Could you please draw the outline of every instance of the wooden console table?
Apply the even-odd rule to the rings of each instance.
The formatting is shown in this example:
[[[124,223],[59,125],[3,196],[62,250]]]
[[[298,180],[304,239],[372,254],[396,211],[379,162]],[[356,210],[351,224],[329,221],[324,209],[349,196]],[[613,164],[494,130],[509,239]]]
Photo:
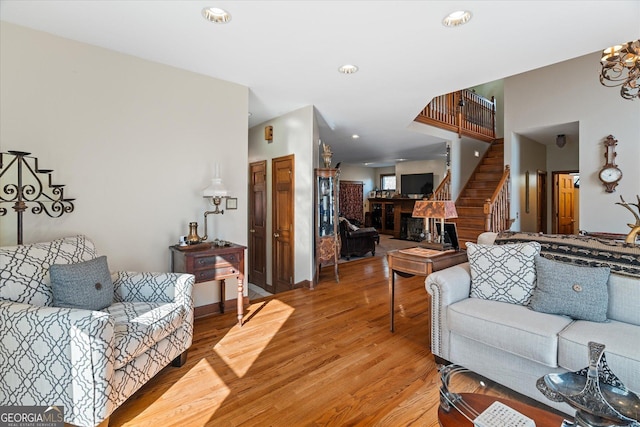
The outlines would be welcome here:
[[[387,253],[389,273],[388,286],[389,284],[390,312],[390,331],[394,332],[395,273],[403,277],[411,277],[415,275],[427,276],[434,271],[441,270],[448,267],[462,263],[467,262],[467,255],[466,251],[456,251],[446,252],[429,256],[418,255],[406,253],[401,250],[394,250]]]
[[[191,250],[187,247],[183,248],[176,245],[170,246],[172,272],[195,274],[195,283],[218,280],[220,284],[220,312],[224,314],[225,304],[225,279],[236,276],[238,281],[237,312],[238,323],[241,327],[244,310],[244,254],[245,246],[234,244],[228,246],[211,246],[196,250]]]

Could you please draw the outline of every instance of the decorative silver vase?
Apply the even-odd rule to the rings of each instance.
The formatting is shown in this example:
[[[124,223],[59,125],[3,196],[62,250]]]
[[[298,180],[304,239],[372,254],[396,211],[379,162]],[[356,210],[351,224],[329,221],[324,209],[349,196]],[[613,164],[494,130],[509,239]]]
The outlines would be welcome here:
[[[558,402],[565,402],[577,410],[575,417],[575,425],[582,427],[640,427],[640,398],[634,393],[626,388],[622,382],[615,376],[607,364],[604,353],[605,345],[593,342],[588,343],[589,366],[577,372],[569,372],[562,374],[548,374],[538,380],[536,386],[548,399]]]

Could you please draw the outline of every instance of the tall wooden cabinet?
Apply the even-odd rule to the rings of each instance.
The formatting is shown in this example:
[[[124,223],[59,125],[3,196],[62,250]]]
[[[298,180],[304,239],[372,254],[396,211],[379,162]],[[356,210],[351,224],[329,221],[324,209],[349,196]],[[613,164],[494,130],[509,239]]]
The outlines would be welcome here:
[[[338,170],[330,168],[317,168],[315,171],[315,219],[314,223],[315,233],[315,250],[316,272],[315,283],[318,283],[321,267],[325,265],[333,265],[336,283],[339,281],[338,268],[339,239],[338,224],[339,199]]]

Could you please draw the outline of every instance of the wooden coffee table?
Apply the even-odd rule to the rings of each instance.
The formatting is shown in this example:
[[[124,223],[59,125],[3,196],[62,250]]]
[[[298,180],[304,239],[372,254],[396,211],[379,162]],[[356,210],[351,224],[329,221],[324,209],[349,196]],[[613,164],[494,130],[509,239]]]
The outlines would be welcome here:
[[[466,403],[480,413],[490,406],[493,402],[498,401],[512,408],[535,421],[536,427],[560,427],[565,417],[549,412],[543,409],[534,407],[521,402],[502,398],[490,395],[471,393],[458,393]],[[438,416],[439,424],[443,427],[473,427],[473,423],[466,418],[455,408],[451,408],[449,412],[445,412],[441,406],[438,410]]]
[[[485,393],[458,392],[455,390],[473,390],[468,387],[473,385],[476,375],[465,367],[455,364],[439,367],[441,381],[440,396],[440,405],[438,411],[439,424],[443,427],[473,427],[473,420],[495,402],[498,401],[531,419],[535,422],[536,427],[560,427],[564,425],[563,421],[572,417],[546,410],[541,406],[533,406],[517,400],[517,398],[505,398],[491,393],[492,388],[487,388]],[[484,380],[478,375],[478,385],[485,387]]]

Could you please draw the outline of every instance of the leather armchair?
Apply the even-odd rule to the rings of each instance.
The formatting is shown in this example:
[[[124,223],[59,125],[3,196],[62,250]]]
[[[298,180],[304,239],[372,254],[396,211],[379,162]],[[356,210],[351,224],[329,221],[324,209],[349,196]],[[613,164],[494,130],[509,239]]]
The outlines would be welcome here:
[[[346,257],[348,261],[351,256],[363,256],[370,251],[373,257],[374,256],[376,243],[379,243],[379,235],[376,229],[372,227],[360,228],[351,224],[349,220],[341,218],[339,227],[341,242],[341,256]]]

